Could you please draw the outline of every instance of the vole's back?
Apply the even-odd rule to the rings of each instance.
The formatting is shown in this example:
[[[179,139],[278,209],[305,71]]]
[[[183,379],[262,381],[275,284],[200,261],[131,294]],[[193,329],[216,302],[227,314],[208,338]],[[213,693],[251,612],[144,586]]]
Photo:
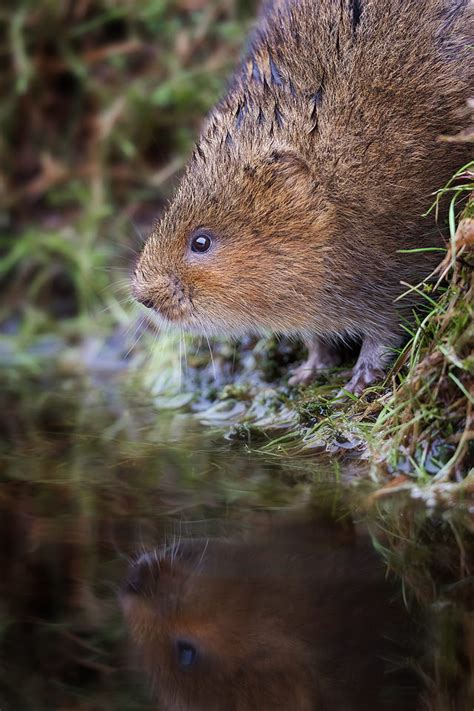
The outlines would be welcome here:
[[[260,136],[262,123],[273,133],[298,148],[314,169],[320,188],[342,213],[365,220],[379,217],[392,234],[397,222],[397,210],[403,207],[403,228],[407,230],[406,212],[408,195],[418,233],[425,229],[419,214],[429,206],[426,198],[449,178],[466,155],[466,147],[456,147],[438,140],[442,134],[453,134],[466,127],[468,122],[466,101],[473,75],[473,3],[467,0],[282,0],[264,3],[260,22],[228,94],[215,113],[237,110],[236,120],[228,128],[228,140],[241,140],[239,132]],[[403,235],[397,235],[397,249],[404,240]],[[252,106],[259,108],[256,122]],[[361,215],[361,203],[368,211]]]
[[[259,23],[229,91],[214,114],[218,125],[226,124],[226,142],[246,147],[262,140],[262,132],[290,147],[308,163],[315,179],[315,190],[325,204],[334,207],[330,231],[333,250],[327,249],[324,268],[315,277],[325,310],[336,322],[349,324],[340,330],[351,331],[350,322],[362,324],[366,317],[368,333],[380,313],[395,331],[396,316],[389,316],[394,301],[403,289],[401,282],[413,284],[426,277],[440,259],[435,250],[417,257],[399,250],[440,246],[442,226],[421,216],[433,203],[433,195],[469,158],[471,146],[444,141],[441,137],[465,130],[470,120],[467,100],[473,87],[474,3],[466,0],[283,0],[264,3]],[[410,308],[409,298],[400,306]]]

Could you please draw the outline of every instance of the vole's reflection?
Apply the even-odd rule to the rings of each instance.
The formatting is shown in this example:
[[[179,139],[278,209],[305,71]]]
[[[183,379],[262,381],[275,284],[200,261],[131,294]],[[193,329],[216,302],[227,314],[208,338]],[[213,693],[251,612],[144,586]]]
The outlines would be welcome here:
[[[386,577],[383,565],[375,554],[368,536],[346,523],[331,522],[320,515],[309,522],[274,522],[264,531],[254,532],[243,540],[181,540],[177,545],[145,554],[131,567],[121,600],[134,645],[138,648],[156,693],[158,708],[173,711],[272,711],[276,709],[301,711],[406,710],[416,708],[415,678],[402,668],[404,643],[410,642],[405,610]]]

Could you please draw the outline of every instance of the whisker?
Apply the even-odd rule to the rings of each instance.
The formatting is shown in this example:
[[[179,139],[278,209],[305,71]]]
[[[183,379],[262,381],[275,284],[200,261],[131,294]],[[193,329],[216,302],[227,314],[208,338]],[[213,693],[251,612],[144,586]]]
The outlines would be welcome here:
[[[125,361],[129,357],[130,353],[137,347],[143,333],[142,328],[144,323],[144,319],[140,318],[133,334],[132,338],[132,342],[130,346],[126,352],[124,356]],[[137,337],[137,333],[139,333],[138,339]]]
[[[101,308],[98,312],[97,310],[97,315],[101,315],[107,312],[112,310],[115,306],[122,306],[125,304],[129,304],[133,305],[133,299],[129,297],[126,297],[122,299],[116,299],[114,303],[108,305],[102,309]]]
[[[214,359],[210,342],[206,332],[204,332],[204,336],[208,345],[211,361],[213,373],[214,380],[217,380],[217,373]]]
[[[183,339],[184,359],[184,373],[186,379],[187,377],[188,373],[188,369],[187,348],[186,335],[183,329],[182,331],[183,335]]]

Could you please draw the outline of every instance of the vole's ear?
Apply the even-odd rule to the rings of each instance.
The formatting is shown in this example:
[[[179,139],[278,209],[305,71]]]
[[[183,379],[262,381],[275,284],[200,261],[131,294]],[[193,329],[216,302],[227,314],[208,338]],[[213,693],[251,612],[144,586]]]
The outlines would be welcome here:
[[[268,154],[265,161],[268,166],[273,166],[278,169],[289,173],[302,172],[310,174],[310,170],[308,165],[305,160],[294,152],[286,149],[275,149]]]
[[[285,183],[286,187],[297,189],[304,193],[308,190],[313,193],[318,184],[309,166],[305,160],[295,152],[285,149],[282,150],[276,149],[268,153],[265,157],[262,168],[268,183],[268,187],[277,184]]]

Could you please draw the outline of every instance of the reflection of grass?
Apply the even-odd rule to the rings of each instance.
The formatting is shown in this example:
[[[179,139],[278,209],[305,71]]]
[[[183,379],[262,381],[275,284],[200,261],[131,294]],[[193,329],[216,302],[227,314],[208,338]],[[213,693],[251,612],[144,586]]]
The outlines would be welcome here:
[[[472,656],[472,636],[474,632],[474,620],[472,615],[474,552],[468,512],[456,507],[443,512],[433,510],[428,517],[424,503],[405,496],[385,498],[378,492],[374,495],[369,518],[369,525],[374,546],[389,567],[403,583],[406,606],[412,609],[418,604],[422,607],[429,632],[423,656],[412,660],[412,664],[422,676],[427,688],[427,708],[437,711],[471,710],[473,697],[472,678],[474,660]]]

